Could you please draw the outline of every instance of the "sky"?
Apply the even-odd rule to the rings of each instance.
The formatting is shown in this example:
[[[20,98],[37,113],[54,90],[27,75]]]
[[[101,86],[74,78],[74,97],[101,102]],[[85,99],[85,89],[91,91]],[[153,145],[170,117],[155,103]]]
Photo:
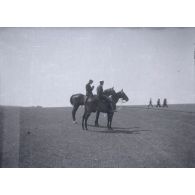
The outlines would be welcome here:
[[[195,103],[195,69],[194,58],[195,36],[195,28],[0,28],[0,105],[27,106],[45,106],[49,107],[70,106],[69,100],[71,95],[77,93],[85,93],[85,86],[89,79],[94,79],[95,89],[101,80],[105,80],[104,89],[114,86],[116,91],[123,89],[129,98],[129,102],[124,105],[148,104],[150,97],[155,104],[157,98],[167,98],[169,104],[186,103]]]

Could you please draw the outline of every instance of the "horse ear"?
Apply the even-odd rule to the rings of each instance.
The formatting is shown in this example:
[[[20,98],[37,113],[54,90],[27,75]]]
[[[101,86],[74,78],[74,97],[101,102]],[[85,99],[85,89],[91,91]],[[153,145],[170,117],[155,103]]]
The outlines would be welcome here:
[[[123,89],[120,91],[123,92]]]
[[[111,88],[114,89],[114,86]]]

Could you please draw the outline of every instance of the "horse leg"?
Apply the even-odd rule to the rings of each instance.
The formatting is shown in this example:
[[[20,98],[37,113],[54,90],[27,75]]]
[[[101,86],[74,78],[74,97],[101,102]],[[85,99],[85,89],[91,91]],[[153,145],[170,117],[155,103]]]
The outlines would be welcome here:
[[[109,120],[110,122],[109,114],[107,112],[107,127],[109,130]]]
[[[108,117],[107,122],[107,127],[108,129],[112,129],[112,126],[111,128],[113,114],[107,114],[107,119]]]
[[[112,125],[113,113],[110,117],[110,126],[109,124],[110,129],[112,129]]]
[[[100,112],[98,111],[97,110],[96,115],[95,126],[98,127],[99,127],[98,121]]]
[[[75,124],[76,123],[76,119],[75,114],[76,116],[76,111],[77,111],[79,107],[78,103],[77,105],[74,105],[72,112],[73,123]]]
[[[84,123],[86,116],[86,112],[85,110],[82,118],[82,128],[84,131]]]
[[[87,121],[90,115],[91,114],[87,113],[85,119],[85,129],[88,130],[87,123]]]

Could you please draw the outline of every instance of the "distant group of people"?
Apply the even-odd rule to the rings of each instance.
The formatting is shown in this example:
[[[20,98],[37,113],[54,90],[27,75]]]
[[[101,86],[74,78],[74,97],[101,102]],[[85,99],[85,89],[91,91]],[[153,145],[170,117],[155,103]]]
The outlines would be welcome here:
[[[114,112],[116,111],[113,106],[112,102],[109,97],[105,96],[103,93],[104,90],[103,89],[104,81],[100,81],[99,83],[100,83],[96,89],[98,99],[101,101],[104,101],[108,103],[111,110]],[[92,86],[93,82],[94,81],[90,79],[88,83],[86,85],[86,95],[87,97],[85,103],[86,103],[89,97],[93,96],[93,92],[94,86]]]
[[[164,97],[163,103],[161,106],[160,98],[158,98],[157,101],[156,107],[168,107],[167,99],[165,98]],[[148,105],[148,109],[150,107],[153,107],[152,101],[151,97]]]

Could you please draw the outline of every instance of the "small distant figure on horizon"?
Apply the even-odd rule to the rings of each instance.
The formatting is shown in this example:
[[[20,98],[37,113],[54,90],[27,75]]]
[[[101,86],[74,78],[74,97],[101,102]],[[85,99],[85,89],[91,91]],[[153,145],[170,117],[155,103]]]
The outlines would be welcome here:
[[[153,107],[152,100],[151,98],[150,98],[148,106],[148,108],[151,107]]]
[[[167,107],[168,108],[167,100],[168,99],[164,98],[163,103],[163,107]]]
[[[161,107],[160,98],[158,98],[156,107]]]

